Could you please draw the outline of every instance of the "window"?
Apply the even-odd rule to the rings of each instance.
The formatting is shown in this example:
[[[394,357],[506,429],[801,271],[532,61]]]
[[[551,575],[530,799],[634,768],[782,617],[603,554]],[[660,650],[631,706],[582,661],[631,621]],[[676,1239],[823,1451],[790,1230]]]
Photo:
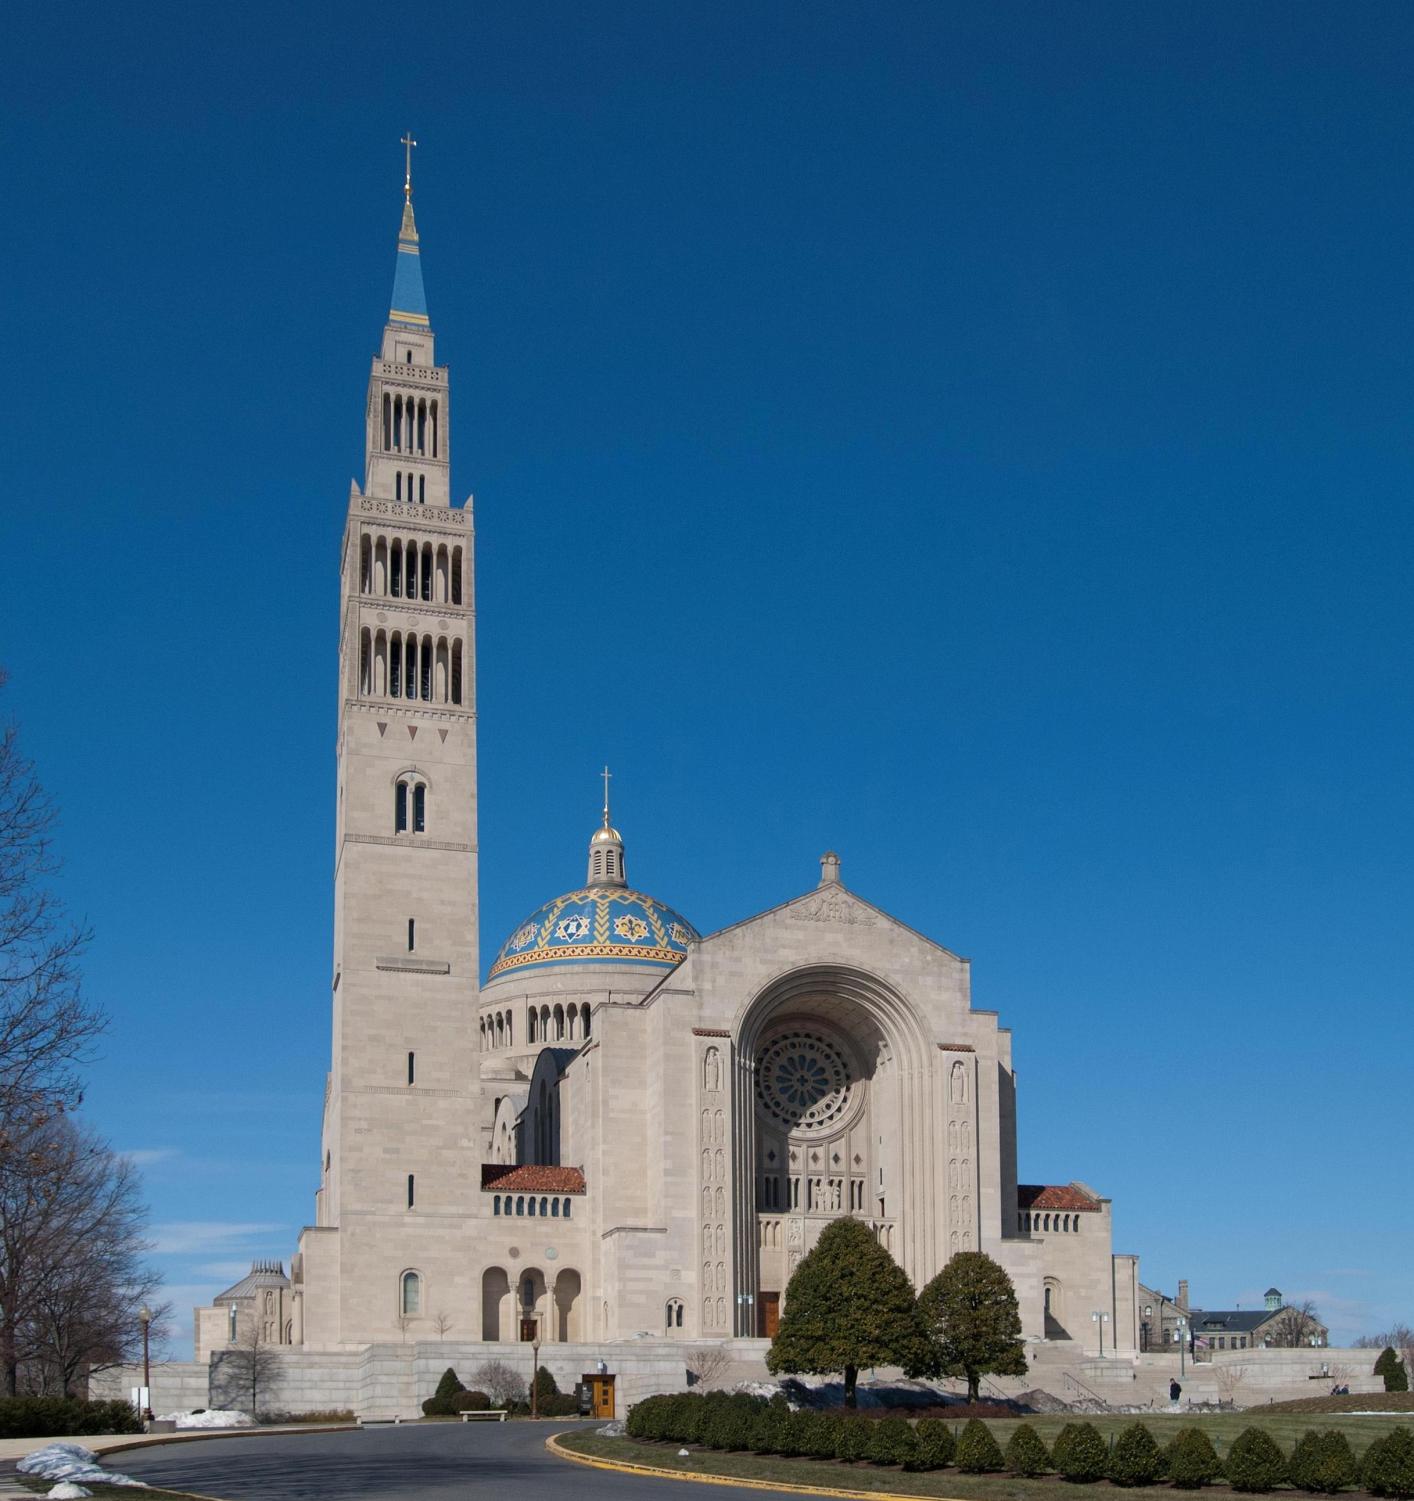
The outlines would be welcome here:
[[[410,1050],[407,1054],[407,1085],[412,1086],[415,1082],[415,1052]]]
[[[501,1195],[495,1195],[493,1201],[493,1216],[500,1216],[501,1212]]]
[[[665,1328],[669,1331],[683,1326],[683,1302],[678,1299],[669,1299],[665,1307]]]
[[[413,831],[417,833],[425,833],[426,797],[426,788],[424,784],[417,784],[414,789],[413,798]]]
[[[228,1341],[233,1344],[237,1341],[237,1305],[233,1303],[229,1306],[228,1317]]]
[[[559,1217],[560,1209],[560,1202],[557,1198],[551,1201],[551,1217]]]
[[[568,1198],[564,1200],[564,1213],[563,1217],[567,1219],[571,1216],[572,1201]]]
[[[415,1175],[411,1173],[407,1175],[407,1208],[411,1209],[415,1207]]]
[[[418,503],[421,504],[425,503],[425,476],[420,475],[418,481]]]
[[[415,919],[410,917],[407,926],[407,951],[412,953],[415,949]]]
[[[416,1271],[409,1271],[402,1274],[400,1306],[401,1314],[405,1317],[417,1316],[421,1311],[421,1277]]]
[[[528,1202],[529,1205],[528,1212],[531,1216],[535,1216],[537,1211],[537,1200],[532,1196]]]
[[[396,785],[395,800],[395,833],[402,833],[408,830],[408,786],[406,782],[401,781]],[[396,672],[396,658],[395,660],[395,674]]]

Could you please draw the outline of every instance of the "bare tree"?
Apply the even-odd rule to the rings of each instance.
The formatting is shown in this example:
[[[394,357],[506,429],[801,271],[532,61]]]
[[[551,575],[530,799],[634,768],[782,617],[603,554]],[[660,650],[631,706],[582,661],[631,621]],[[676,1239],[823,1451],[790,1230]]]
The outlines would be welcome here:
[[[6,1395],[18,1394],[22,1370],[31,1373],[31,1384],[71,1387],[85,1367],[118,1361],[133,1354],[139,1334],[137,1307],[154,1293],[158,1282],[144,1263],[146,1211],[140,1200],[136,1172],[129,1159],[115,1155],[94,1133],[61,1114],[21,1131],[16,1127],[0,1157],[0,1386]]]
[[[1319,1332],[1320,1324],[1315,1305],[1311,1300],[1305,1300],[1301,1304],[1284,1306],[1267,1327],[1265,1337],[1268,1344],[1278,1348],[1291,1348],[1304,1347],[1310,1344],[1312,1335]]]
[[[1396,1324],[1387,1332],[1362,1336],[1353,1341],[1353,1347],[1381,1350],[1385,1348],[1393,1348],[1397,1351],[1414,1346],[1414,1330],[1403,1324]]]
[[[1213,1374],[1220,1401],[1235,1406],[1236,1398],[1247,1374],[1247,1366],[1214,1363]]]
[[[224,1408],[239,1403],[253,1418],[258,1417],[272,1392],[279,1386],[283,1372],[280,1358],[275,1345],[266,1340],[259,1320],[252,1318],[249,1324],[239,1330],[236,1342],[217,1353],[212,1362],[211,1387],[213,1397]]]
[[[433,1326],[440,1340],[445,1338],[445,1336],[454,1326],[453,1320],[444,1312],[439,1311],[433,1315]]]
[[[496,1407],[503,1407],[525,1401],[527,1394],[527,1383],[524,1375],[506,1362],[497,1360],[485,1363],[476,1370],[472,1377],[472,1389],[486,1392]]]
[[[90,934],[84,927],[71,923],[48,883],[58,868],[52,841],[57,812],[21,750],[15,725],[0,726],[0,1153],[11,1148],[11,1134],[41,1123],[57,1112],[75,1107],[81,1098],[80,1068],[104,1024],[103,1017],[82,999],[79,964]]]
[[[708,1390],[715,1389],[720,1383],[727,1370],[734,1362],[732,1357],[722,1346],[716,1345],[693,1351],[690,1357],[689,1371],[695,1387]]]

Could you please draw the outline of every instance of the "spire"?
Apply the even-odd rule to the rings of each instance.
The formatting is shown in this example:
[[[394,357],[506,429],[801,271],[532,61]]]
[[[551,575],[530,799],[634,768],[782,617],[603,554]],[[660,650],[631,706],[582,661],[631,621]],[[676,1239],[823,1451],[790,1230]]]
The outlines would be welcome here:
[[[411,173],[411,150],[418,144],[407,132],[401,140],[405,147],[405,198],[400,229],[389,322],[420,328],[429,328],[429,321],[421,272],[419,243],[412,204]]]
[[[594,833],[589,843],[587,881],[588,886],[627,886],[623,838],[610,822],[609,782],[612,774],[606,765],[602,773],[604,784],[604,797],[601,826]]]

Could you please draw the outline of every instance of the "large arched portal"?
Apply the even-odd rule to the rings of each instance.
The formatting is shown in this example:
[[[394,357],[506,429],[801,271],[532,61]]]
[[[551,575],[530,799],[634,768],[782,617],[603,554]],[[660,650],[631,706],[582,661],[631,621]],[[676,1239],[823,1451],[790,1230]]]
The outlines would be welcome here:
[[[847,1214],[863,1220],[908,1270],[932,1264],[932,1180],[927,1146],[933,1113],[928,1054],[922,1028],[910,1004],[877,978],[844,968],[824,967],[794,972],[769,985],[746,1009],[736,1030],[734,1193],[738,1334],[773,1334],[790,1275],[830,1220]]]

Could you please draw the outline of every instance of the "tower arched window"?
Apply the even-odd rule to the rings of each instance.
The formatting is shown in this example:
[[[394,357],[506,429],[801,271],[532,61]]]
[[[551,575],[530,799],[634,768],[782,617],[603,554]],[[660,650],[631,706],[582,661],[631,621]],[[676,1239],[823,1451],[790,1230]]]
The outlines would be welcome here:
[[[462,580],[462,548],[453,548],[451,566],[451,602],[455,605],[461,605],[463,601]]]
[[[382,400],[382,447],[385,452],[391,450],[391,432],[392,428],[391,417],[391,398],[388,392],[384,392]]]
[[[528,1014],[527,1037],[527,1043],[535,1043],[537,1040],[537,1014],[533,1006],[531,1007]]]
[[[401,503],[403,497],[402,492],[402,472],[398,471],[395,477],[395,499]]]
[[[458,640],[452,644],[451,665],[451,702],[458,705],[462,703],[463,690],[462,675],[462,642]]]
[[[402,446],[402,435],[403,403],[401,395],[395,397],[393,402],[392,443],[394,451],[400,451]]]
[[[588,1039],[590,1035],[590,1018],[591,1014],[589,1004],[584,1002],[581,1007],[582,1035],[583,1039]]]
[[[418,783],[413,789],[413,814],[412,825],[414,833],[424,833],[426,826],[426,784]]]
[[[434,458],[438,456],[438,428],[439,408],[438,403],[435,399],[431,404],[431,451]]]
[[[395,833],[402,833],[407,831],[408,827],[409,807],[409,788],[406,781],[399,781],[396,786],[395,793]]]
[[[402,547],[401,542],[394,540],[391,546],[390,563],[390,593],[393,598],[401,597],[402,589]]]
[[[372,667],[371,634],[369,628],[364,628],[360,635],[359,682],[359,692],[367,696],[372,690]]]
[[[425,475],[418,475],[418,504],[425,504]]]
[[[433,549],[431,543],[425,543],[422,550],[422,564],[420,576],[420,597],[425,602],[430,602],[432,598],[433,566]]]
[[[401,1278],[400,1310],[403,1317],[415,1317],[421,1313],[422,1303],[422,1280],[420,1274],[415,1271],[405,1271]]]
[[[372,538],[366,535],[361,539],[360,550],[360,591],[365,594],[370,593],[372,588]]]

